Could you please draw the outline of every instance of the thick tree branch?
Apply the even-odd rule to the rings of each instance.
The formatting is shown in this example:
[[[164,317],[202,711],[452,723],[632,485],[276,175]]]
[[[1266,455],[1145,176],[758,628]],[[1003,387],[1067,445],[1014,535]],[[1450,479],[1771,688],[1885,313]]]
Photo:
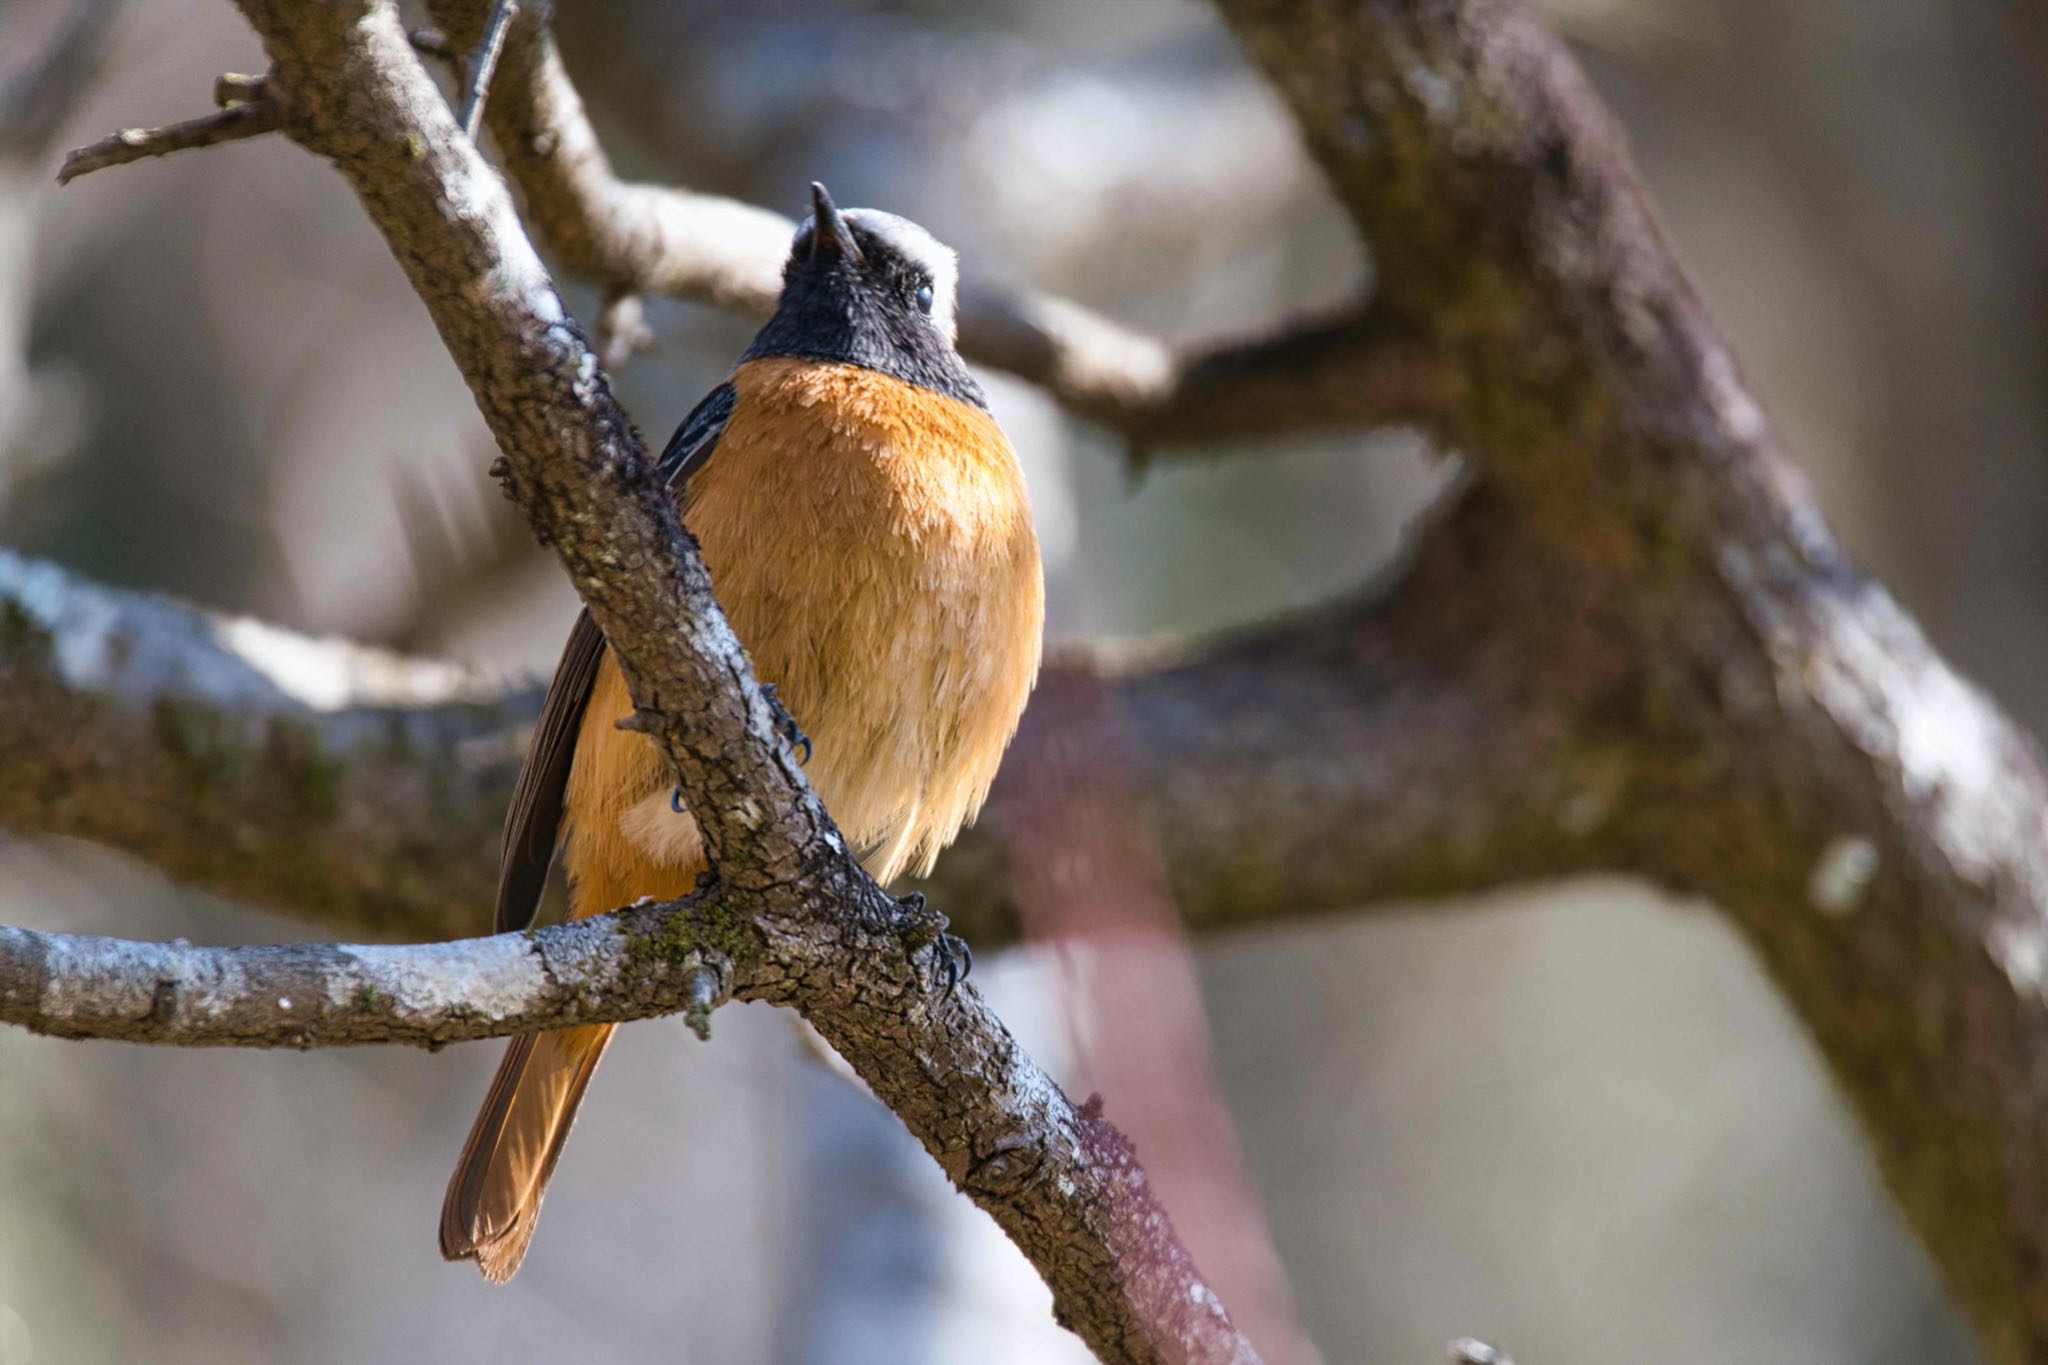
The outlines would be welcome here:
[[[1616,742],[1630,758],[1618,792],[1633,832],[1619,865],[1714,899],[1748,932],[1856,1107],[1887,1177],[1998,1359],[2048,1358],[2048,786],[2035,744],[1943,663],[1887,597],[1843,561],[1777,431],[1667,248],[1608,117],[1559,42],[1514,0],[1219,0],[1220,7],[1293,108],[1313,152],[1374,252],[1384,309],[1427,333],[1470,385],[1445,436],[1479,460],[1484,495],[1501,506],[1502,544],[1523,560],[1525,608],[1508,639],[1568,638],[1524,683],[1539,696],[1566,687],[1605,701],[1585,715],[1588,740]]]
[[[1387,603],[1339,604],[1238,635],[1128,662],[1073,651],[1049,664],[984,816],[921,886],[978,948],[1016,938],[1014,859],[1036,857],[1049,771],[1072,765],[1070,752],[1130,757],[1112,777],[1138,797],[1186,925],[1197,932],[1352,909],[1374,900],[1472,890],[1603,866],[1613,849],[1559,836],[1608,822],[1625,752],[1574,740],[1576,698],[1531,696],[1512,676],[1538,666],[1534,655],[1507,665],[1484,603],[1516,600],[1462,566],[1465,514],[1428,537],[1424,571]],[[459,938],[485,927],[502,809],[538,696],[528,683],[504,690],[445,665],[395,659],[80,581],[53,567],[0,555],[0,790],[0,827],[85,838],[130,852],[189,883],[356,932],[403,938]]]
[[[509,690],[449,665],[421,663],[337,642],[309,639],[248,620],[214,616],[153,596],[105,588],[0,550],[0,824],[17,831],[69,835],[128,850],[188,883],[379,934],[449,938],[473,932],[490,897],[503,807],[539,694],[531,685]]]

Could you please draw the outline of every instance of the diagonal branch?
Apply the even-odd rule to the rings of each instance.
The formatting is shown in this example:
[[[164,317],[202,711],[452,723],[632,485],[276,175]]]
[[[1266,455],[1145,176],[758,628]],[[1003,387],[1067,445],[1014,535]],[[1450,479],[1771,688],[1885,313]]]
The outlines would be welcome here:
[[[1266,335],[1177,346],[1124,326],[1072,302],[1032,290],[969,282],[961,312],[961,347],[970,356],[1035,383],[1073,410],[1125,434],[1140,454],[1244,437],[1387,425],[1443,426],[1466,390],[1427,334],[1368,302],[1335,316],[1284,323]],[[619,179],[599,142],[553,43],[543,10],[502,0],[439,0],[432,10],[449,28],[414,34],[413,46],[462,68],[460,125],[470,134],[487,121],[539,239],[567,270],[598,284],[608,300],[607,362],[623,360],[636,343],[629,301],[641,293],[661,293],[765,315],[777,295],[782,252],[795,224],[782,215],[724,198]],[[284,117],[277,101],[257,84],[216,114],[163,128],[125,130],[67,155],[58,177],[61,184],[93,170],[276,131]]]

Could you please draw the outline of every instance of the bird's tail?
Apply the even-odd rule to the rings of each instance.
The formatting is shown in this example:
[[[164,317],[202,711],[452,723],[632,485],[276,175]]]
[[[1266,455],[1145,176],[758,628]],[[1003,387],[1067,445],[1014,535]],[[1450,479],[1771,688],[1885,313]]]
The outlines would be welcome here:
[[[580,1026],[514,1038],[499,1068],[452,1177],[445,1198],[440,1231],[441,1253],[449,1260],[474,1259],[488,1281],[503,1283],[518,1269],[533,1235],[543,1196],[587,1086],[610,1039],[614,1025]]]

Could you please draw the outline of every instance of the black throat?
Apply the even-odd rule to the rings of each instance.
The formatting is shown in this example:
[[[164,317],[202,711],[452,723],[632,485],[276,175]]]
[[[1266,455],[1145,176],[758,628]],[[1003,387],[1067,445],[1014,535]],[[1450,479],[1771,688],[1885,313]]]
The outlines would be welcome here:
[[[986,396],[957,353],[936,335],[931,319],[916,311],[899,289],[875,286],[838,262],[827,268],[797,271],[787,282],[776,312],[756,336],[741,360],[784,357],[845,363],[869,369],[986,410]]]

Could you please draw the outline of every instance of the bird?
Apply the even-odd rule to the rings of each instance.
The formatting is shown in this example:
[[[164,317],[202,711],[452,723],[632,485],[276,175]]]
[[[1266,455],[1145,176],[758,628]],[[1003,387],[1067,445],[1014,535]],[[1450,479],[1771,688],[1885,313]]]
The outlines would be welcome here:
[[[1037,677],[1042,650],[1045,588],[1021,463],[957,349],[957,256],[917,223],[876,209],[838,209],[823,184],[811,183],[811,215],[795,230],[775,311],[727,376],[684,419],[656,465],[711,573],[714,593],[763,682],[791,722],[792,751],[863,867],[882,885],[906,871],[924,872],[982,805]],[[530,926],[555,857],[565,866],[571,919],[689,891],[707,865],[699,832],[654,741],[617,725],[634,707],[602,632],[585,608],[574,623],[543,702],[507,814],[495,911],[499,933]],[[548,1182],[614,1026],[596,1023],[518,1036],[508,1045],[444,1197],[439,1247],[447,1260],[473,1260],[490,1282],[509,1280],[528,1251]]]

